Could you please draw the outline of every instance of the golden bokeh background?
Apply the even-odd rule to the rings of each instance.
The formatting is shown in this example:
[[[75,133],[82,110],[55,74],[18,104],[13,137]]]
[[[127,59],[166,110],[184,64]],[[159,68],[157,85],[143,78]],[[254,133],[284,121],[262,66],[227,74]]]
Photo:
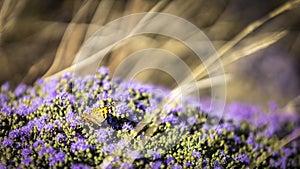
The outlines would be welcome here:
[[[226,65],[225,71],[234,77],[227,84],[227,97],[228,101],[238,100],[253,103],[266,104],[273,100],[283,106],[300,94],[300,36],[299,32],[300,24],[300,0],[271,0],[267,1],[255,0],[248,1],[240,0],[160,0],[104,0],[100,1],[92,0],[1,0],[0,5],[0,84],[9,81],[14,85],[21,83],[31,84],[40,76],[50,76],[72,65],[76,54],[87,39],[97,30],[109,22],[126,15],[144,12],[160,12],[172,14],[185,19],[194,24],[203,31],[212,42],[218,52],[222,54],[222,58],[225,62],[237,57],[242,57],[233,63]],[[181,43],[175,40],[161,36],[149,35],[144,35],[131,38],[118,45],[105,57],[104,64],[113,72],[121,61],[133,52],[151,47],[166,49],[181,57],[191,68],[195,68],[202,63],[195,59],[194,53]],[[151,72],[147,77],[155,83],[163,81],[165,87],[172,86],[173,80],[167,75],[157,76],[157,72]]]

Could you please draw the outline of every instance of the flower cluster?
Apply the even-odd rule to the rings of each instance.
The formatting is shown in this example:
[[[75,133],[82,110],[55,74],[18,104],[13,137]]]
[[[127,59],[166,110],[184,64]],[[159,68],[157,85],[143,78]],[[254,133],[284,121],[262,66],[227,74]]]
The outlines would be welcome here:
[[[37,80],[32,86],[20,85],[12,91],[8,83],[2,84],[0,95],[0,168],[59,168],[63,167],[72,168],[89,168],[93,167],[114,168],[224,168],[266,167],[285,168],[300,167],[299,154],[300,150],[297,144],[297,139],[286,141],[289,134],[299,127],[299,117],[295,114],[282,114],[272,105],[272,113],[264,113],[258,106],[251,106],[239,103],[233,103],[226,106],[224,116],[220,119],[209,114],[205,108],[205,103],[195,103],[192,98],[186,99],[180,104],[174,101],[164,102],[169,93],[167,89],[159,89],[159,93],[154,92],[158,87],[150,85],[140,84],[136,82],[112,81],[106,68],[100,68],[96,74],[82,77],[76,77],[71,74],[67,74],[49,81]],[[105,111],[109,112],[106,118],[102,117]],[[95,113],[96,107],[99,111]]]

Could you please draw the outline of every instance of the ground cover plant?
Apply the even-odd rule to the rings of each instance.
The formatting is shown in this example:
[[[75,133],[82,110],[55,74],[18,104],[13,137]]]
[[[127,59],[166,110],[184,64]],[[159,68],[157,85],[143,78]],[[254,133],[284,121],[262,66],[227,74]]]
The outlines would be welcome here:
[[[240,103],[233,103],[226,105],[223,117],[219,119],[209,114],[205,102],[197,102],[191,98],[185,99],[182,105],[170,102],[162,107],[159,106],[169,92],[168,90],[160,88],[160,92],[153,92],[159,87],[147,84],[141,84],[137,82],[129,82],[120,80],[112,81],[107,68],[101,67],[97,74],[79,77],[68,74],[46,81],[40,78],[31,86],[20,84],[14,91],[7,82],[1,86],[0,103],[0,168],[74,168],[91,168],[95,167],[110,168],[245,168],[294,168],[300,166],[299,146],[293,136],[299,132],[299,118],[297,114],[289,114],[280,112],[275,103],[270,105],[269,111],[264,110],[257,106]],[[139,130],[137,129],[143,119],[146,119],[155,113],[159,109],[165,109],[166,115],[157,114]]]

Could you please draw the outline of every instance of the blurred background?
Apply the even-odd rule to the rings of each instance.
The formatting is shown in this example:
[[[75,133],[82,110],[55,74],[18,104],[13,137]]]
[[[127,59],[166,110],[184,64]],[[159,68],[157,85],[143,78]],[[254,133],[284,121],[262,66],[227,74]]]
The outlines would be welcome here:
[[[289,1],[283,0],[270,0],[266,1],[256,0],[247,1],[241,0],[173,0],[104,0],[100,1],[90,0],[0,0],[0,84],[9,81],[15,86],[20,83],[32,84],[37,78],[50,76],[72,65],[76,54],[87,39],[97,30],[109,22],[126,15],[148,11],[169,13],[183,18],[191,22],[202,30],[212,42],[218,52],[220,52],[225,63],[225,71],[234,77],[227,84],[227,102],[236,100],[265,105],[271,101],[277,101],[281,107],[300,94],[300,8],[298,0]],[[135,51],[152,47],[166,49],[181,57],[191,68],[195,68],[201,64],[196,58],[192,51],[176,40],[161,36],[144,35],[134,37],[126,40],[121,44],[114,47],[105,58],[103,63],[113,72],[122,60]],[[167,87],[172,86],[174,80],[166,74],[157,77],[157,72],[152,72],[147,77],[157,81],[163,81],[163,85]],[[240,57],[240,59],[232,63],[230,61]]]

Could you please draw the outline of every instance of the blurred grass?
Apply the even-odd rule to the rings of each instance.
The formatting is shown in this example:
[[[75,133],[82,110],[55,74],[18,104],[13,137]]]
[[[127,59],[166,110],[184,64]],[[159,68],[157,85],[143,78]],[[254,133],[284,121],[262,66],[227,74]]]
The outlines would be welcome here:
[[[44,75],[48,76],[58,72],[72,65],[76,54],[82,45],[97,29],[115,19],[130,14],[149,11],[170,13],[188,20],[200,28],[208,37],[228,64],[237,57],[248,56],[226,67],[225,71],[234,75],[234,79],[228,83],[227,100],[239,100],[256,103],[266,103],[273,99],[283,105],[289,100],[300,94],[299,68],[300,52],[299,46],[300,42],[299,30],[300,26],[300,8],[296,3],[300,1],[272,0],[268,1],[218,0],[207,1],[203,0],[193,0],[189,1],[179,0],[174,1],[166,0],[159,1],[145,0],[130,0],[126,1],[116,0],[104,0],[100,1],[86,0],[49,0],[43,1],[33,0],[29,1],[4,0],[0,2],[1,7],[0,16],[0,82],[10,81],[15,85],[22,82],[30,84],[37,78]],[[105,59],[105,65],[109,66],[110,70],[114,71],[119,63],[130,54],[138,50],[153,47],[157,47],[171,51],[182,58],[191,68],[197,68],[201,63],[196,58],[192,51],[178,41],[160,36],[147,36],[132,37],[113,49]],[[160,80],[156,74],[148,73],[148,78],[157,81],[163,81],[165,86],[172,86],[174,80],[165,76]],[[276,34],[285,30],[285,36],[276,39]],[[261,41],[269,39],[269,41]]]

